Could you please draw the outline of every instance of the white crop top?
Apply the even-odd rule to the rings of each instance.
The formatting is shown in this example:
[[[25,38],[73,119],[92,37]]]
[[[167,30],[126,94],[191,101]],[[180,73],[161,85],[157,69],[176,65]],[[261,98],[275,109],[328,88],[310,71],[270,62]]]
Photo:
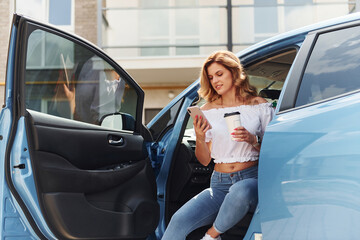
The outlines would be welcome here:
[[[256,105],[242,105],[234,107],[216,108],[202,111],[213,128],[206,131],[206,137],[205,141],[208,142],[212,141],[211,156],[214,160],[215,163],[230,163],[239,162],[256,161],[259,157],[258,151],[251,145],[245,142],[237,142],[232,139],[227,127],[225,119],[223,117],[225,113],[240,112],[241,125],[248,130],[251,134],[259,136],[262,138],[266,127],[273,117],[274,111],[270,103],[263,103]]]

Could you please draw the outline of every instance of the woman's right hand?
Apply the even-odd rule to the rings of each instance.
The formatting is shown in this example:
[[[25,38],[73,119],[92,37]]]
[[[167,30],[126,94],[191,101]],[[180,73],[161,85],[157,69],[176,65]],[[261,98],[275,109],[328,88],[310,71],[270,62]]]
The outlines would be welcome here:
[[[200,116],[196,115],[194,121],[193,119],[193,124],[196,136],[196,140],[202,141],[205,142],[205,135],[208,130],[209,130],[210,126],[205,119],[204,119]]]

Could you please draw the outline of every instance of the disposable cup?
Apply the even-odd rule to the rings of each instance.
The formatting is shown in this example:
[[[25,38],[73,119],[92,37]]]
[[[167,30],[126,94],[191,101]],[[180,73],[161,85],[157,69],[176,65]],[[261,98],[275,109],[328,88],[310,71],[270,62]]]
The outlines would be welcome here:
[[[229,133],[230,134],[235,131],[234,130],[234,129],[241,126],[240,112],[236,111],[238,112],[225,113],[224,115]],[[231,136],[233,140],[235,139]]]

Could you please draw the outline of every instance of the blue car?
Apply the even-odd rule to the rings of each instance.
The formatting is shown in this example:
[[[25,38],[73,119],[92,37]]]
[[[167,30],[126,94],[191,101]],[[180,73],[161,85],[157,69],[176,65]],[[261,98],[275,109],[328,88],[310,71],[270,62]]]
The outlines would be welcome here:
[[[0,173],[0,233],[1,239],[160,239],[172,215],[187,201],[208,186],[213,166],[202,166],[194,155],[195,139],[191,120],[186,110],[190,105],[203,104],[198,97],[199,80],[193,83],[170,103],[146,126],[142,125],[144,93],[130,75],[100,49],[83,39],[37,21],[15,14],[11,31],[6,78],[5,102],[0,117],[0,162],[3,167]],[[223,240],[358,239],[360,235],[360,110],[360,14],[352,14],[279,35],[248,48],[237,54],[244,66],[252,84],[257,87],[259,94],[273,104],[276,114],[266,130],[261,149],[259,165],[259,201],[256,211],[248,213],[242,221],[221,236]],[[193,231],[187,239],[201,239],[207,227]]]

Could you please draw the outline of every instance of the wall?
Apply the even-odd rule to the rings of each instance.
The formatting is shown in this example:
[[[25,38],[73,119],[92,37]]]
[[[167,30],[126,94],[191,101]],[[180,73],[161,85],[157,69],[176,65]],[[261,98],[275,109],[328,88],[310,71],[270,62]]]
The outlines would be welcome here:
[[[6,66],[8,50],[9,39],[10,27],[11,16],[10,15],[10,4],[8,1],[4,0],[0,0],[0,7],[1,5],[0,12],[0,65],[0,103],[2,106],[4,99],[4,86],[5,82]]]
[[[82,37],[95,44],[97,44],[97,0],[76,0],[75,3],[75,34],[76,34]]]

